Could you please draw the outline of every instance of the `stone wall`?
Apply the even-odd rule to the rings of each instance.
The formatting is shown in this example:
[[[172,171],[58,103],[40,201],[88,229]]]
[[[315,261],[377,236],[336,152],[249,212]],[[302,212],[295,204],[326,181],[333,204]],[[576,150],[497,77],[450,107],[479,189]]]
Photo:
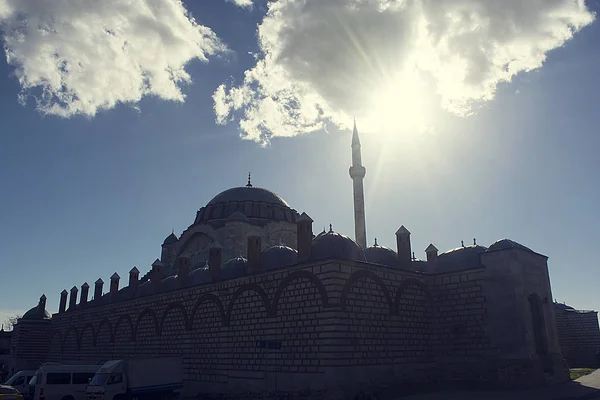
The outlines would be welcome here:
[[[483,373],[482,369],[491,356],[492,345],[486,329],[487,319],[487,299],[483,291],[482,285],[485,271],[480,269],[433,278],[432,293],[434,306],[434,313],[437,317],[438,323],[434,348],[437,362],[445,380],[451,380],[472,379]]]
[[[596,357],[596,352],[600,351],[600,332],[597,312],[593,311],[578,311],[559,304],[555,304],[554,309],[558,334],[559,343],[564,357],[568,362],[571,367],[596,367],[600,366]]]
[[[470,365],[460,371],[460,379],[477,379],[479,371],[471,366],[481,364],[489,355],[490,344],[486,332],[486,301],[480,281],[483,269],[431,276],[364,263],[333,261],[305,265],[138,298],[120,303],[53,315],[48,357],[48,361],[76,361],[97,362],[109,359],[182,354],[185,366],[186,393],[233,391],[287,391],[330,388],[352,384],[360,387],[408,380],[431,379],[436,365],[444,374],[460,365]]]
[[[45,360],[51,334],[51,325],[50,320],[35,320],[31,321],[21,319],[14,327],[11,344],[12,350],[10,364],[10,369],[13,373],[22,370],[36,370]]]

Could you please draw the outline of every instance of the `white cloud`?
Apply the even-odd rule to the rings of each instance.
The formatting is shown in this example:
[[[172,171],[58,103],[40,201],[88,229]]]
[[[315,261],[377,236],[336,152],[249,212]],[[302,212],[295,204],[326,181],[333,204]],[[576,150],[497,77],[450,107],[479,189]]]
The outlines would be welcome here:
[[[192,59],[207,61],[208,57],[226,49],[209,28],[197,24],[181,2],[174,0],[0,0],[0,23],[8,64],[13,66],[22,89],[21,97],[24,101],[30,96],[34,96],[39,112],[66,117],[79,114],[93,117],[99,110],[114,108],[118,103],[136,103],[144,96],[155,96],[166,100],[183,101],[182,85],[192,81],[184,66]]]
[[[228,0],[226,1],[231,2],[237,5],[238,6],[245,8],[249,8],[253,6],[253,1],[251,0]]]
[[[274,136],[292,136],[320,129],[326,120],[345,127],[353,115],[373,122],[393,118],[406,120],[417,126],[436,106],[461,116],[469,115],[483,102],[493,99],[498,84],[512,79],[516,74],[540,68],[551,50],[561,46],[583,27],[592,23],[595,17],[586,7],[582,0],[371,0],[279,0],[269,2],[267,14],[258,29],[261,53],[257,55],[256,66],[246,72],[242,84],[220,86],[213,96],[217,122],[224,124],[238,119],[242,137],[264,143]]]

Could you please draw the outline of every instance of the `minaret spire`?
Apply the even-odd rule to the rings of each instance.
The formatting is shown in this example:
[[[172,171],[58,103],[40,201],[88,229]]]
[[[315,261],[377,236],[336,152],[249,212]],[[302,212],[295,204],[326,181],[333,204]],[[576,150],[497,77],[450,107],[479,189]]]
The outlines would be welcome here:
[[[355,240],[362,248],[366,248],[366,230],[364,196],[363,180],[366,174],[366,168],[362,165],[361,146],[358,131],[356,125],[356,120],[354,120],[352,143],[352,165],[349,170],[349,174],[353,181],[354,209],[355,231]]]

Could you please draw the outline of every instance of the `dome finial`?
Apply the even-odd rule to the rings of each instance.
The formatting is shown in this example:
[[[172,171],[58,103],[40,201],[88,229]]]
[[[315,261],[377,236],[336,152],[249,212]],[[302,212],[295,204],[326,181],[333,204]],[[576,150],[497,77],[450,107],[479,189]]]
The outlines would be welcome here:
[[[464,242],[465,241],[461,240],[461,246],[464,247],[465,247]]]
[[[473,241],[473,245],[477,246],[475,245],[477,245],[476,240],[476,238],[474,238]]]
[[[246,186],[248,187],[252,187],[251,180],[251,172],[249,172],[248,175],[248,181]]]
[[[333,233],[332,225],[330,222],[329,227],[329,233]]]
[[[374,238],[374,247],[378,247],[378,245],[377,238]]]

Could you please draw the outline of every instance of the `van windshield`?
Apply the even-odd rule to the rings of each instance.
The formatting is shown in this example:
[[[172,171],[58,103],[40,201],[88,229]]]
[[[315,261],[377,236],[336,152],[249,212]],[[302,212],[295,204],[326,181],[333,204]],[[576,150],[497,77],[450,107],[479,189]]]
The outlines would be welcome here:
[[[100,373],[95,375],[94,376],[90,381],[90,385],[95,386],[104,386],[110,376],[110,374],[104,373]]]

